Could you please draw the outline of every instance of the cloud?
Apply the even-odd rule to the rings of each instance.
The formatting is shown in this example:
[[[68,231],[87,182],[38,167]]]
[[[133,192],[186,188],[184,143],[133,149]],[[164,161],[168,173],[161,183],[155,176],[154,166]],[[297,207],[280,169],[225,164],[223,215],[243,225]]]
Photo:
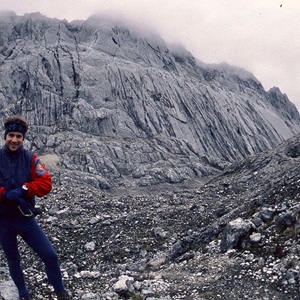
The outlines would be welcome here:
[[[75,19],[84,20],[96,13],[117,18],[130,20],[131,26],[149,33],[153,29],[157,30],[167,43],[181,44],[198,59],[206,63],[219,63],[225,61],[230,64],[247,70],[260,80],[266,89],[277,86],[300,108],[300,89],[299,85],[300,75],[300,63],[299,59],[300,49],[300,0],[173,0],[63,0],[11,0],[0,3],[0,9],[12,10],[20,14],[38,11],[46,16],[71,21]]]

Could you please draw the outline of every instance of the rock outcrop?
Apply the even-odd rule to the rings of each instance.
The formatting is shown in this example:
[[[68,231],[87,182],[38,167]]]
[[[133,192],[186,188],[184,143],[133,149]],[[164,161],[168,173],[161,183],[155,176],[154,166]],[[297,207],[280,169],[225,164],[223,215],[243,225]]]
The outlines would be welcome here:
[[[28,145],[41,156],[45,156],[55,175],[55,181],[61,183],[71,180],[101,188],[146,186],[161,183],[179,183],[185,180],[217,173],[232,161],[271,148],[300,131],[300,119],[297,109],[277,87],[265,92],[260,82],[251,74],[243,70],[225,65],[212,66],[201,63],[185,50],[173,50],[157,37],[146,37],[122,25],[113,25],[102,19],[92,17],[86,21],[70,22],[47,18],[37,13],[20,16],[10,13],[1,13],[0,18],[0,118],[12,113],[20,113],[27,118],[31,126],[31,132],[28,136]]]
[[[218,176],[212,177],[205,183],[195,182],[193,189],[191,184],[172,185],[168,184],[155,193],[152,187],[143,187],[136,191],[131,190],[115,192],[71,184],[56,186],[48,196],[36,200],[43,213],[36,217],[38,222],[46,232],[58,253],[66,287],[73,295],[73,299],[104,300],[139,299],[143,300],[218,299],[228,300],[233,299],[299,299],[300,265],[300,204],[300,151],[300,135],[286,141],[275,148],[235,163]],[[43,264],[21,239],[20,250],[26,281],[34,299],[53,299],[54,292],[46,277]],[[1,295],[5,300],[16,299],[16,292],[8,273],[8,267],[2,250],[0,252]]]

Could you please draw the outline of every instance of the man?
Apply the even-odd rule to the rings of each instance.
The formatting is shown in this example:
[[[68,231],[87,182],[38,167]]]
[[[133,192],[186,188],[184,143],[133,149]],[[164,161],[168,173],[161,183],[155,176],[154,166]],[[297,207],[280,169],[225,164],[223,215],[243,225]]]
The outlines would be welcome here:
[[[52,187],[51,177],[35,154],[23,148],[23,143],[28,127],[26,120],[19,116],[12,116],[4,119],[5,132],[4,136],[5,140],[5,145],[0,151],[0,243],[3,249],[8,262],[10,274],[18,289],[19,295],[19,299],[27,300],[32,299],[26,287],[23,272],[20,265],[20,257],[17,242],[17,236],[20,235],[29,246],[35,251],[45,264],[46,271],[49,281],[53,286],[59,300],[70,299],[63,286],[61,273],[57,255],[49,240],[36,221],[33,214],[35,202],[34,195],[41,197],[47,194],[51,191]]]

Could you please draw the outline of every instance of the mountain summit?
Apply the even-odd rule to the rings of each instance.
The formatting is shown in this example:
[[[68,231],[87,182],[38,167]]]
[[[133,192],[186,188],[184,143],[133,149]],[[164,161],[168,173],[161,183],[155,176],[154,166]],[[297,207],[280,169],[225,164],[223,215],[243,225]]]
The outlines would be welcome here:
[[[72,180],[102,188],[145,186],[161,183],[178,183],[192,178],[215,174],[234,161],[270,148],[300,132],[300,118],[297,109],[277,87],[266,92],[261,83],[251,74],[246,71],[226,65],[207,65],[200,62],[187,51],[170,49],[161,39],[148,34],[144,36],[136,30],[119,25],[113,25],[96,17],[83,21],[70,22],[47,18],[38,13],[20,16],[7,12],[0,14],[0,113],[2,117],[12,113],[19,113],[29,120],[31,128],[27,143],[38,153],[57,181],[62,182]]]

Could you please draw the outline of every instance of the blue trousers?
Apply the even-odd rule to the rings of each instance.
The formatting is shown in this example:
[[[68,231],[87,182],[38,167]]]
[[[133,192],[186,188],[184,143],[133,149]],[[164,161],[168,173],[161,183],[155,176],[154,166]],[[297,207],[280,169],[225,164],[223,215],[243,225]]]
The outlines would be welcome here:
[[[0,242],[8,262],[10,274],[14,282],[18,289],[19,296],[27,297],[29,294],[25,284],[24,275],[20,263],[20,256],[17,243],[17,236],[20,235],[27,244],[35,251],[45,264],[46,273],[49,281],[53,286],[56,293],[64,291],[64,286],[63,286],[61,273],[57,255],[49,240],[41,228],[37,223],[34,217],[26,218],[28,217],[21,217],[17,219],[5,218],[0,217]]]

